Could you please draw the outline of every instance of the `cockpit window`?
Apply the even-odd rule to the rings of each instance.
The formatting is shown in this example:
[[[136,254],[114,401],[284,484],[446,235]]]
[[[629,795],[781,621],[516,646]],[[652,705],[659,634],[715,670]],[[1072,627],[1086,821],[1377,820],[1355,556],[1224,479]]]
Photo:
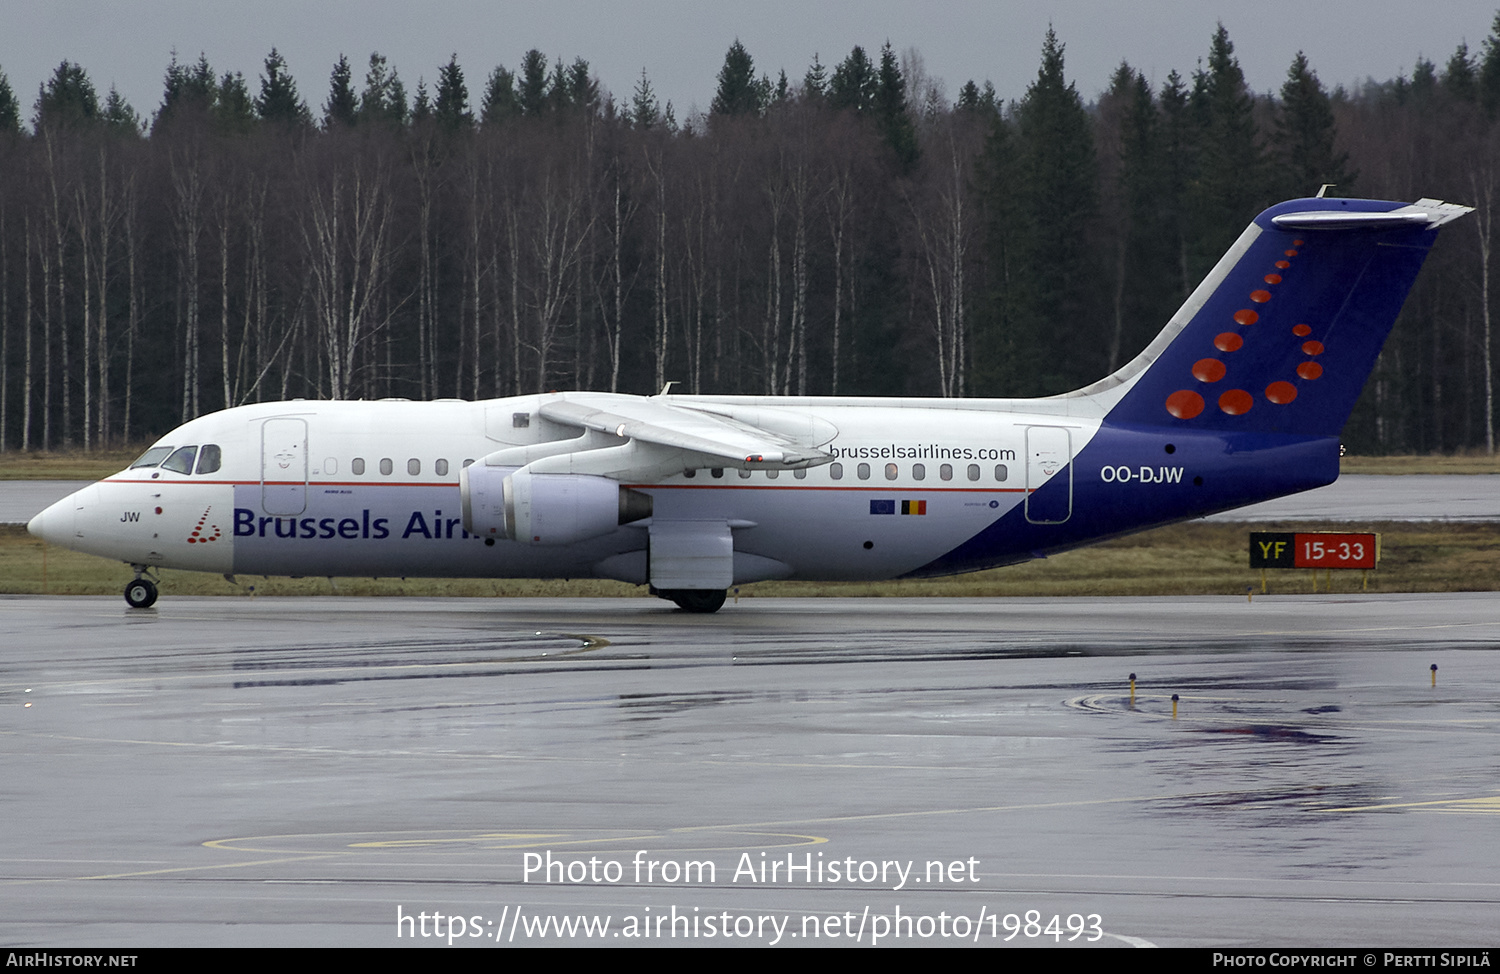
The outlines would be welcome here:
[[[195,472],[200,475],[217,472],[221,467],[221,448],[215,444],[207,444],[202,447]]]
[[[193,465],[198,446],[185,446],[172,453],[166,460],[161,463],[161,468],[183,474],[190,474],[193,469]]]
[[[157,467],[174,449],[170,446],[157,446],[149,449],[130,465],[129,469]]]

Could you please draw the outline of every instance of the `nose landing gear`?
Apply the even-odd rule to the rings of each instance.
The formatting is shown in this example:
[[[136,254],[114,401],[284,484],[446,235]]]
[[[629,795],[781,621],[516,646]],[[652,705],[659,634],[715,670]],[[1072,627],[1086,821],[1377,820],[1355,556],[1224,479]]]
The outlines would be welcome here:
[[[130,607],[140,609],[148,608],[156,602],[158,597],[158,589],[155,583],[144,576],[144,566],[133,566],[137,573],[136,578],[125,587],[124,594],[125,600]]]

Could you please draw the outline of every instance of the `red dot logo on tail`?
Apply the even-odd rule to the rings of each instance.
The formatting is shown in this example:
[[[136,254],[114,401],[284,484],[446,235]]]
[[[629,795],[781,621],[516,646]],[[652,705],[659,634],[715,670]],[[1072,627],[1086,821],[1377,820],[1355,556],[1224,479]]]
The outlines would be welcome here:
[[[1165,405],[1168,413],[1176,418],[1185,420],[1194,418],[1202,413],[1206,405],[1202,396],[1192,390],[1180,390],[1167,397]]]
[[[1253,406],[1254,402],[1253,398],[1246,390],[1234,389],[1225,392],[1219,398],[1218,402],[1220,410],[1229,415],[1241,415],[1248,412]]]

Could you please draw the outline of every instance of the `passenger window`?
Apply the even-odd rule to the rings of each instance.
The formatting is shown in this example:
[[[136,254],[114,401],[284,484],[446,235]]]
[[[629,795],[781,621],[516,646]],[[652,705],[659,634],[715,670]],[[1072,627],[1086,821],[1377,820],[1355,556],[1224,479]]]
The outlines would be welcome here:
[[[363,458],[354,458],[351,462],[351,470],[354,475],[363,475],[365,472],[365,462]]]
[[[751,471],[748,469],[742,469],[738,472],[741,479],[749,479],[751,476]]]
[[[912,466],[912,475],[915,480],[920,481],[925,479],[925,464],[917,463]]]
[[[898,466],[894,463],[888,463],[885,467],[885,476],[888,481],[893,481],[897,479],[898,475]]]
[[[951,465],[946,463],[941,465],[939,470],[940,478],[944,481],[952,481],[953,469]]]
[[[465,459],[462,463],[462,467],[466,468],[476,462],[474,459]]]
[[[156,467],[172,452],[173,448],[169,446],[161,446],[149,449],[139,458],[130,465],[129,469],[146,468]]]
[[[724,475],[724,468],[711,468],[710,472],[712,477],[715,479],[722,479]]]
[[[191,474],[197,450],[197,446],[188,446],[179,449],[170,455],[161,465],[163,469],[184,474]]]
[[[799,468],[794,471],[793,475],[795,479],[804,480],[807,476],[807,472],[806,468]]]
[[[449,462],[445,459],[441,458],[435,461],[434,468],[436,476],[447,476],[449,471]]]
[[[1008,469],[1006,464],[996,464],[994,472],[996,482],[1005,482],[1008,477]]]
[[[780,471],[773,469],[766,471],[767,478],[771,480],[777,479]]]
[[[389,458],[382,458],[379,463],[379,470],[382,475],[387,476],[393,474],[393,461]]]
[[[977,481],[980,479],[981,471],[979,465],[975,464],[970,464],[967,468],[967,476],[969,481]]]
[[[202,446],[196,469],[197,474],[209,474],[219,471],[221,467],[221,448],[213,443]],[[329,464],[337,461],[329,460]]]
[[[840,480],[843,475],[843,469],[842,464],[835,462],[829,465],[829,472],[832,480]]]
[[[870,476],[870,467],[868,463],[859,463],[856,469],[857,476],[861,480],[868,480]]]
[[[407,468],[408,474],[412,476],[416,476],[420,474],[421,470],[421,460],[414,458],[408,459]]]
[[[696,469],[685,469],[683,475],[685,478],[690,479],[694,478],[696,475]]]

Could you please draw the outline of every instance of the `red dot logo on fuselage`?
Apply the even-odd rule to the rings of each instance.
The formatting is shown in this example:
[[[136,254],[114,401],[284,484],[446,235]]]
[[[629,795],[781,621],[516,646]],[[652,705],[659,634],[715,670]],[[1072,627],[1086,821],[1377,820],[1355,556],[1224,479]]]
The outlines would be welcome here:
[[[206,543],[218,540],[223,536],[219,525],[207,523],[212,507],[206,509],[187,539],[189,544]]]

